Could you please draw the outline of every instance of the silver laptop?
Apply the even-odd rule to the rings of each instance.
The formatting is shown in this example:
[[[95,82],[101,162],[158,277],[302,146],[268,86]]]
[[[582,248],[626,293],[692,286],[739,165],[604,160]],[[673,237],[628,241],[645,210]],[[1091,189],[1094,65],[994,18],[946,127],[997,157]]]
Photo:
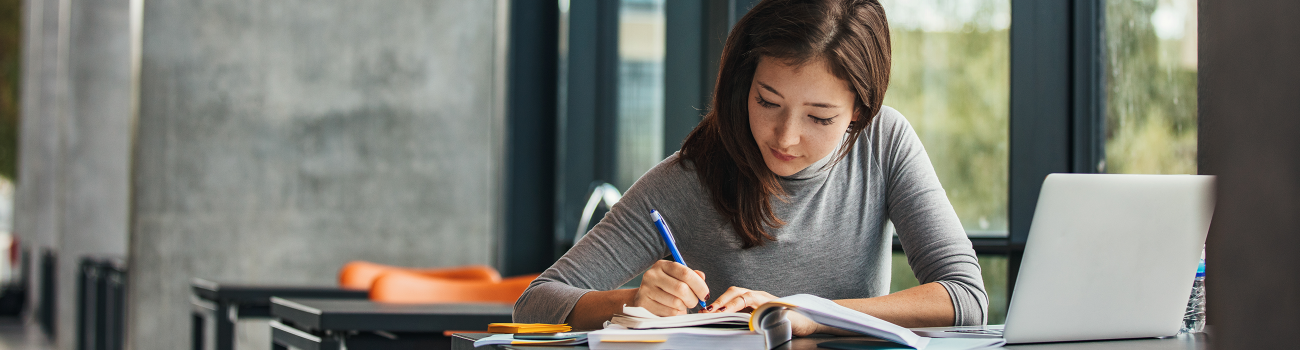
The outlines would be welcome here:
[[[919,335],[934,337],[1004,337],[1007,344],[1158,337],[1175,335],[1179,331],[1213,212],[1214,176],[1191,175],[1050,174],[1043,183],[1008,312],[1005,326],[915,328]]]

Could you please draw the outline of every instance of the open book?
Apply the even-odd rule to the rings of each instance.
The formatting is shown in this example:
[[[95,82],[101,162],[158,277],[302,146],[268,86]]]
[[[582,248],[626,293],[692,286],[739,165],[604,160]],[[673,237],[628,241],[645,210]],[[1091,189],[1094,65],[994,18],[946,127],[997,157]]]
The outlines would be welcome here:
[[[753,313],[750,319],[750,330],[777,331],[769,329],[765,330],[768,319],[785,318],[784,312],[795,311],[817,323],[878,338],[917,349],[923,349],[931,339],[922,337],[905,328],[864,313],[842,306],[830,300],[806,294],[798,294],[773,300],[758,307]],[[784,332],[789,335],[790,330],[788,322],[786,322]]]
[[[869,315],[841,306],[827,299],[805,294],[800,294],[774,300],[760,306],[752,314],[738,313],[695,314],[666,317],[659,317],[641,308],[625,307],[623,313],[616,315],[605,329],[589,333],[589,346],[593,349],[639,349],[696,348],[704,338],[714,339],[711,344],[750,344],[763,343],[768,350],[792,339],[791,327],[785,313],[791,311],[797,312],[818,323],[878,338],[919,350],[924,349],[930,339],[919,336],[907,329]],[[702,326],[724,327],[749,327],[736,330],[698,328]]]

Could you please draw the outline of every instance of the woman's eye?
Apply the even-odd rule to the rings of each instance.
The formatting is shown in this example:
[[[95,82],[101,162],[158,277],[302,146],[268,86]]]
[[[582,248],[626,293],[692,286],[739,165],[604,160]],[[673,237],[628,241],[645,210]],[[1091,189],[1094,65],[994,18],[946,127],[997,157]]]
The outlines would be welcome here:
[[[760,95],[756,97],[756,99],[757,103],[761,106],[765,108],[771,108],[780,107],[777,104],[769,102],[764,99],[763,99],[761,95]]]
[[[821,125],[829,125],[833,124],[833,121],[834,117],[828,118],[819,118],[811,115],[807,115],[817,123]]]

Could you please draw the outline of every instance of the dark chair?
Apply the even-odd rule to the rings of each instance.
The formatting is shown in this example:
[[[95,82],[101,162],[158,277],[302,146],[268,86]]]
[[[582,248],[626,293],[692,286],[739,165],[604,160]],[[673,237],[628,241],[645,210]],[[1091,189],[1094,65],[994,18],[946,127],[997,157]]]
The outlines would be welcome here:
[[[77,350],[119,350],[124,348],[125,297],[126,279],[126,265],[123,259],[115,257],[104,257],[88,256],[82,258],[79,266],[78,291]]]

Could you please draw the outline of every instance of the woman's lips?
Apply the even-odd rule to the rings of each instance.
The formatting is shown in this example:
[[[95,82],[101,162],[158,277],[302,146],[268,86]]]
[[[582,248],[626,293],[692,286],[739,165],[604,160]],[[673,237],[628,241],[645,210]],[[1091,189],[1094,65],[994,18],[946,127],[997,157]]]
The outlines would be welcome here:
[[[778,159],[782,160],[783,161],[788,161],[792,160],[796,158],[797,157],[793,155],[789,155],[778,151],[774,149],[770,149],[771,154]]]

